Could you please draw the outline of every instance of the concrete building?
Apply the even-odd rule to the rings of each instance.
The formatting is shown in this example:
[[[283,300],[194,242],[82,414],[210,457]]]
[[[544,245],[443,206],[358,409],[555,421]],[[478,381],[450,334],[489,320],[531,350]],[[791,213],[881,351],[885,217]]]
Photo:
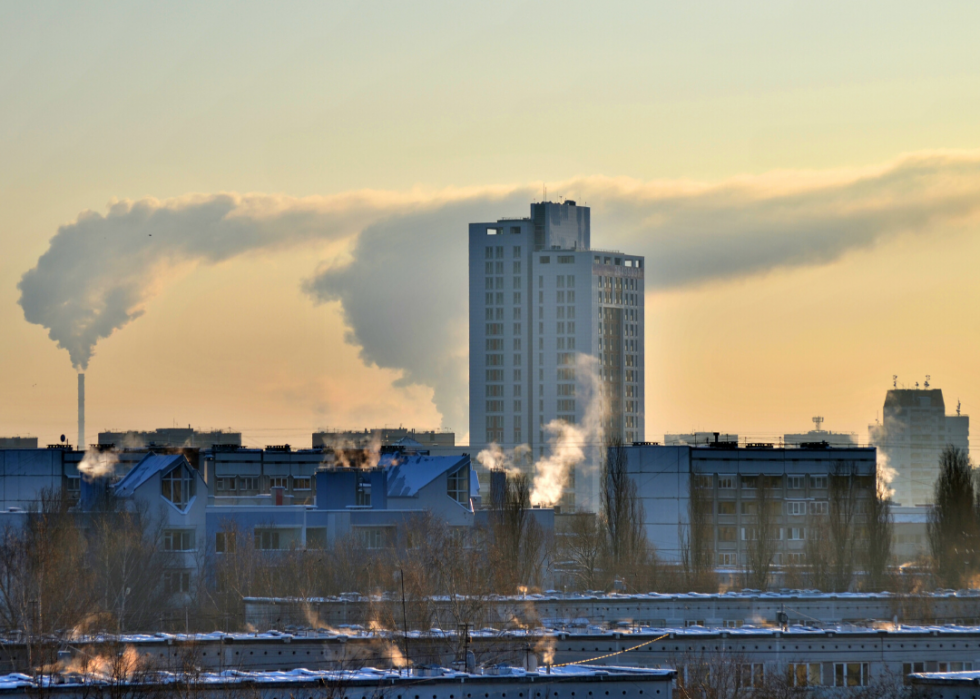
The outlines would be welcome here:
[[[717,567],[736,569],[744,565],[747,546],[758,533],[756,512],[759,488],[765,485],[775,514],[772,526],[778,543],[775,564],[783,565],[803,563],[808,529],[828,513],[829,479],[841,463],[855,479],[859,499],[870,498],[874,492],[876,469],[875,448],[775,448],[770,444],[741,447],[720,441],[717,445],[693,447],[683,446],[636,445],[625,448],[628,471],[635,482],[644,511],[647,536],[663,560],[677,562],[681,561],[682,543],[690,532],[689,512],[691,487],[701,487],[708,495]]]
[[[783,441],[785,446],[799,446],[806,444],[826,443],[828,446],[845,448],[857,446],[857,436],[852,433],[844,433],[828,431],[821,428],[825,418],[819,416],[812,419],[816,428],[804,433],[788,433],[784,435]]]
[[[382,428],[366,428],[362,431],[350,430],[327,430],[312,434],[312,448],[354,448],[366,449],[374,446],[392,446],[405,439],[410,439],[425,448],[455,448],[455,433],[447,430],[419,430],[401,427],[395,428],[384,427]]]
[[[470,404],[470,442],[475,451],[493,442],[506,449],[528,444],[534,459],[545,455],[549,446],[548,423],[558,420],[581,425],[590,417],[590,408],[601,393],[606,409],[605,434],[619,436],[626,442],[644,441],[644,259],[639,256],[591,249],[590,208],[569,201],[532,203],[530,218],[504,218],[492,223],[470,223],[469,232]],[[593,509],[598,501],[597,469],[592,464],[572,475],[562,505],[567,508]]]
[[[878,447],[880,459],[897,474],[889,486],[895,491],[893,501],[904,506],[927,505],[932,503],[934,483],[938,475],[938,463],[941,452],[947,444],[969,452],[969,416],[961,415],[958,404],[955,415],[947,415],[942,389],[930,388],[927,380],[924,388],[902,389],[895,388],[887,392],[881,422],[869,427],[869,435],[872,443]]]
[[[241,433],[221,430],[197,431],[188,424],[188,428],[161,428],[151,431],[105,431],[98,434],[98,445],[113,445],[119,448],[142,448],[152,446],[185,447],[204,449],[217,445],[242,445]]]
[[[36,437],[22,437],[16,436],[14,437],[0,437],[0,450],[21,449],[37,449],[38,445],[38,441]]]

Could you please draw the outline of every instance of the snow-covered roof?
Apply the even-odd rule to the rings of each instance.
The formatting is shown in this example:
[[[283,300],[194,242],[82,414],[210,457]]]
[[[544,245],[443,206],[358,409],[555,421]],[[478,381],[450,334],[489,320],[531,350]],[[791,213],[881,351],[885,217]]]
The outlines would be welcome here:
[[[980,686],[980,670],[971,670],[973,671],[913,673],[910,676],[914,684],[939,685]]]
[[[462,679],[518,683],[547,675],[551,680],[619,677],[636,681],[670,681],[676,674],[676,670],[607,666],[573,665],[529,672],[523,668],[502,666],[490,669],[482,675],[445,668],[421,668],[415,672],[389,669],[363,668],[357,670],[321,671],[298,669],[287,671],[256,671],[230,670],[189,675],[167,672],[154,672],[139,680],[126,682],[134,686],[158,686],[184,682],[203,687],[214,687],[231,684],[246,683],[254,685],[278,685],[287,684],[325,686],[340,684],[376,683],[381,679],[394,686],[400,683],[416,685],[422,676],[429,683],[443,681],[457,683]],[[0,689],[32,688],[42,686],[67,689],[72,686],[87,685],[99,685],[112,680],[95,674],[85,676],[78,674],[65,675],[58,678],[47,676],[37,679],[18,673],[0,676]]]
[[[405,455],[399,454],[387,459],[383,457],[378,465],[383,467],[389,464],[396,464],[390,466],[387,479],[388,489],[388,497],[414,497],[418,495],[419,491],[441,475],[453,471],[461,466],[468,466],[469,456],[449,456]]]
[[[125,477],[116,484],[114,488],[115,494],[120,497],[131,497],[136,489],[157,473],[165,473],[181,463],[190,468],[184,456],[180,454],[163,454],[149,453],[134,466]]]

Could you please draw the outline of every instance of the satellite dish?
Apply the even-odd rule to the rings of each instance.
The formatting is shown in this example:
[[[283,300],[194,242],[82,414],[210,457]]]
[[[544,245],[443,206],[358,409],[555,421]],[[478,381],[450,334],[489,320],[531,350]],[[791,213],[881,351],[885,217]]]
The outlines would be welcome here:
[[[63,433],[60,437],[61,444],[62,442],[63,444],[66,440],[66,438],[64,434]]]

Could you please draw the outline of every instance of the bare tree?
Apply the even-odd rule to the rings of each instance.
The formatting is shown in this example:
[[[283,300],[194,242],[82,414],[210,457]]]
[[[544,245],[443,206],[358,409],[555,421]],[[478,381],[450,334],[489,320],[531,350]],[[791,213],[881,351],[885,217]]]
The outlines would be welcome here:
[[[557,552],[562,564],[568,567],[567,572],[579,583],[581,588],[589,590],[602,589],[608,578],[602,564],[606,556],[607,542],[606,533],[599,518],[594,513],[580,513],[569,516],[567,528],[558,534],[559,544]]]
[[[888,490],[886,484],[879,479],[876,483],[876,490],[869,503],[866,526],[866,537],[867,547],[864,558],[868,587],[872,590],[878,591],[884,587],[888,573],[888,566],[891,559],[892,537],[893,528]]]
[[[645,561],[648,547],[643,522],[645,515],[637,493],[636,483],[628,474],[627,455],[621,437],[617,435],[607,443],[602,480],[602,511],[603,521],[608,533],[608,550],[611,571],[616,575],[633,577]]]
[[[855,554],[860,548],[855,525],[855,517],[857,510],[857,497],[856,466],[839,460],[829,478],[828,489],[828,510],[827,529],[830,560],[830,590],[839,592],[849,590],[853,580],[855,564]]]
[[[702,475],[696,471],[692,471],[689,477],[688,492],[688,525],[682,534],[682,567],[685,575],[687,589],[698,591],[717,591],[717,582],[713,574],[714,560],[713,501],[710,495],[712,490],[704,486],[711,477]]]
[[[512,594],[518,588],[535,586],[540,583],[544,560],[544,535],[540,526],[531,516],[530,493],[530,477],[524,473],[507,477],[502,502],[494,504],[490,514],[490,527],[492,538],[491,558],[497,563],[497,592]]]
[[[948,444],[941,453],[939,463],[939,475],[934,487],[934,504],[930,511],[927,530],[936,576],[942,586],[958,589],[970,572],[976,569],[978,554],[977,548],[980,531],[977,503],[980,495],[975,496],[974,475],[968,454]]]
[[[745,528],[749,534],[746,544],[746,582],[748,587],[761,590],[767,589],[775,558],[776,550],[777,530],[776,526],[779,502],[773,498],[774,483],[769,479],[777,477],[761,475],[756,477],[756,490],[754,526]]]

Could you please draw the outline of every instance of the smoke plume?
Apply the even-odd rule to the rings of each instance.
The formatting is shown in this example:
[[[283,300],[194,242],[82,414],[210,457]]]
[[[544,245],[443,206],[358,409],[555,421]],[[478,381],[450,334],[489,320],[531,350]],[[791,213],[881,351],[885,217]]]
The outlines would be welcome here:
[[[353,192],[326,197],[295,198],[260,194],[193,195],[174,199],[112,202],[106,215],[87,211],[59,229],[35,267],[24,274],[19,284],[25,319],[46,328],[51,339],[67,350],[76,369],[87,367],[97,342],[145,314],[147,302],[181,272],[257,252],[347,240],[352,247],[350,256],[326,258],[302,286],[316,302],[339,301],[353,343],[366,364],[402,371],[399,385],[418,384],[431,387],[446,428],[467,425],[467,222],[526,215],[538,184],[434,192]],[[548,185],[548,189],[593,205],[595,245],[646,255],[648,292],[763,274],[777,269],[830,263],[855,250],[867,249],[899,235],[923,234],[976,221],[980,212],[980,152],[919,152],[875,168],[817,173],[787,172],[708,183],[681,181],[642,182],[624,178],[586,177]]]

